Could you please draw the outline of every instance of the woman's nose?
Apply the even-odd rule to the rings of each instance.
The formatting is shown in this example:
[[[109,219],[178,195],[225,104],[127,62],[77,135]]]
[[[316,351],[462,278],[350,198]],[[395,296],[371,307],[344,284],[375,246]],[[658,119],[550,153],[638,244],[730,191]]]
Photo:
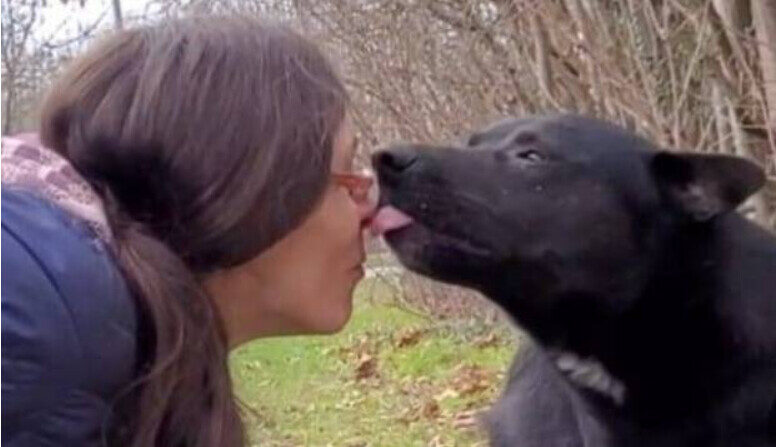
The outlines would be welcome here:
[[[378,181],[373,181],[364,199],[357,202],[360,221],[362,226],[367,226],[377,211],[377,207],[379,195]]]

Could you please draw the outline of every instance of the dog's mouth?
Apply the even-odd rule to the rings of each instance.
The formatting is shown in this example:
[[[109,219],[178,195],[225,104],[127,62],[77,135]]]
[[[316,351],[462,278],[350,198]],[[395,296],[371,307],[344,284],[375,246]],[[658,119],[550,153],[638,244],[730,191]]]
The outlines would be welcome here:
[[[382,205],[373,218],[370,227],[371,233],[375,236],[383,236],[391,246],[397,249],[404,245],[411,243],[429,248],[440,248],[457,251],[471,256],[486,257],[491,255],[491,251],[482,245],[460,236],[453,235],[440,229],[438,225],[421,221],[392,205]]]
[[[379,236],[384,235],[389,232],[397,230],[411,225],[414,223],[414,219],[397,208],[390,205],[386,205],[381,207],[373,218],[370,226],[370,230],[373,236]]]

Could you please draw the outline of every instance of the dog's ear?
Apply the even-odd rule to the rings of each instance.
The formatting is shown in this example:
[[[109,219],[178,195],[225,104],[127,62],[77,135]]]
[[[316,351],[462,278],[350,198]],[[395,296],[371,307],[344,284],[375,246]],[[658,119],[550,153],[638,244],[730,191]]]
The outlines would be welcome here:
[[[765,176],[761,168],[744,158],[722,155],[659,152],[651,157],[650,168],[661,192],[670,202],[695,221],[705,221],[721,213],[734,209],[764,184]]]

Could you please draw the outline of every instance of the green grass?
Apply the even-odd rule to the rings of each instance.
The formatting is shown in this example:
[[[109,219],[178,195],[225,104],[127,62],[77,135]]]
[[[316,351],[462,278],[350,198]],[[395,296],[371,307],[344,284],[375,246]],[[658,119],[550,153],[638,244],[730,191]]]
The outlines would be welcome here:
[[[483,433],[473,423],[475,414],[489,405],[501,388],[503,374],[515,350],[515,341],[506,328],[491,328],[472,322],[435,321],[394,305],[390,288],[375,280],[364,280],[357,291],[352,320],[341,333],[331,336],[287,337],[260,340],[240,348],[232,355],[231,364],[238,394],[247,407],[247,422],[253,445],[272,446],[428,446],[470,446],[484,443]]]

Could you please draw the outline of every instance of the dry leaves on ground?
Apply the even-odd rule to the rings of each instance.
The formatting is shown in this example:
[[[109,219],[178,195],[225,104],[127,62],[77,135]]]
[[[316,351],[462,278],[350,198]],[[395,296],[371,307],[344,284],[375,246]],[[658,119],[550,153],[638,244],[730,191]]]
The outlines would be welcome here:
[[[479,366],[465,365],[459,366],[450,383],[451,388],[457,392],[461,396],[465,396],[479,393],[488,389],[494,382],[494,373]]]
[[[409,347],[414,345],[418,343],[421,339],[424,333],[424,331],[417,329],[409,329],[401,331],[397,334],[396,346],[399,348]]]
[[[362,380],[367,379],[373,377],[377,377],[378,374],[377,369],[377,360],[374,356],[364,353],[366,354],[362,354],[358,360],[357,365],[355,369],[355,380]]]

